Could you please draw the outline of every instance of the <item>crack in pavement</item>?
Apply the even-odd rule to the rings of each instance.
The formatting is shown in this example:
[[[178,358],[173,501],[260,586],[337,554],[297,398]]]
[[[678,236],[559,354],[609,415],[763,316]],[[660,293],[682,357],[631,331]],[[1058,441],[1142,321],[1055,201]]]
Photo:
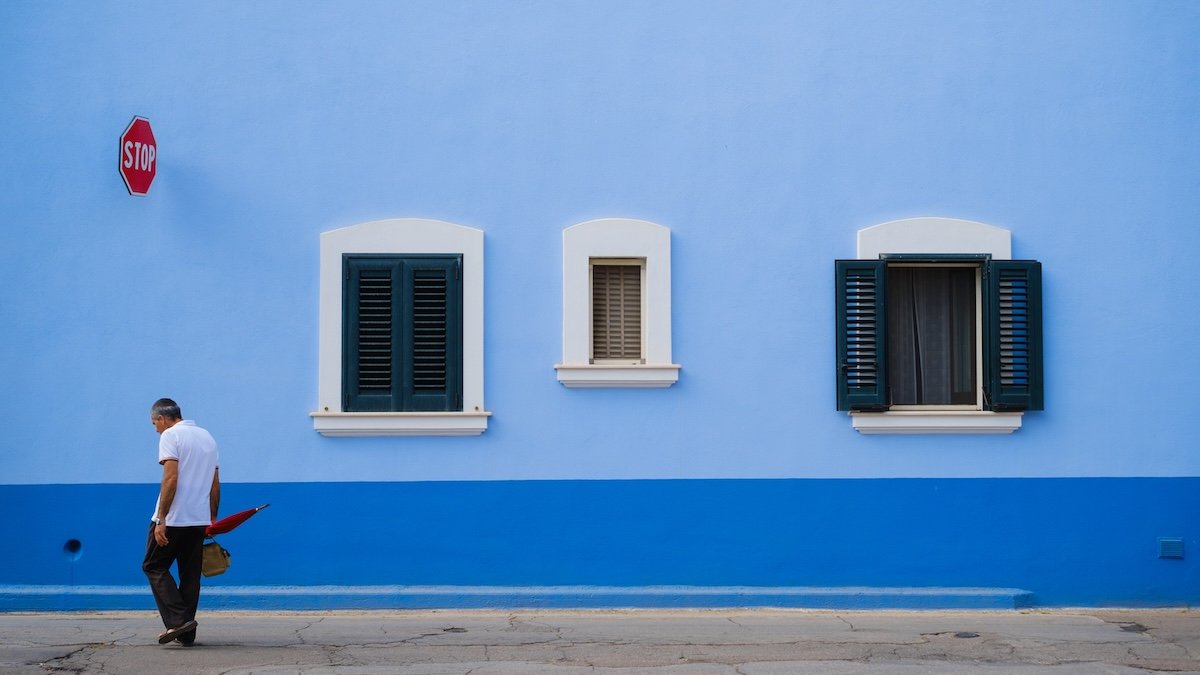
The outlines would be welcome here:
[[[67,666],[65,662],[72,659],[76,656],[94,649],[89,643],[78,647],[69,653],[49,660],[40,665],[51,668],[52,670],[74,672],[85,672],[85,668],[75,668]],[[57,661],[63,663],[60,665],[55,665]]]
[[[311,628],[324,620],[324,617],[318,617],[315,621],[311,621],[303,626],[294,630],[294,633],[302,645],[307,645],[309,644],[302,634],[302,632]]]

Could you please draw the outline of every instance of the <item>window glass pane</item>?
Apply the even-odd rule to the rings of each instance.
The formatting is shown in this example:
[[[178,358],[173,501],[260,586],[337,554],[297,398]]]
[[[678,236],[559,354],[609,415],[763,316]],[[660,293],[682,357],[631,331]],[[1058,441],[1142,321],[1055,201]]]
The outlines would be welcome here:
[[[887,295],[888,369],[893,405],[976,405],[976,269],[968,267],[913,267],[893,266],[888,269]]]

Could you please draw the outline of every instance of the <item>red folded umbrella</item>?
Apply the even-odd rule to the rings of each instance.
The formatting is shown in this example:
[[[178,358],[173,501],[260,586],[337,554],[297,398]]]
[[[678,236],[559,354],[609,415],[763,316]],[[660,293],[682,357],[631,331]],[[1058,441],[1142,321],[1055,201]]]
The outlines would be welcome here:
[[[217,534],[224,534],[234,529],[261,510],[271,505],[268,503],[263,505],[230,515],[214,522],[206,529],[206,536],[210,537]]]

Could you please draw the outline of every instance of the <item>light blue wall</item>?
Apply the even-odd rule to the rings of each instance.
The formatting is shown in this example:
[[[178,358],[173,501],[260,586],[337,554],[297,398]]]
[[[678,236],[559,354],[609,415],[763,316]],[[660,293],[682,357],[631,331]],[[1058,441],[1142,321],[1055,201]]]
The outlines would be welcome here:
[[[355,494],[354,482],[383,482],[407,496],[423,482],[446,482],[439,501],[484,504],[470,482],[646,479],[646,504],[693,488],[662,479],[700,479],[693,495],[622,540],[627,519],[581,513],[567,482],[525,489],[559,496],[504,513],[574,513],[605,541],[640,551],[663,528],[702,538],[710,525],[686,518],[688,504],[760,495],[756,481],[725,487],[720,479],[925,478],[913,491],[961,489],[960,478],[1159,477],[1164,482],[1071,483],[1042,511],[1021,500],[1027,483],[1009,484],[996,496],[1009,515],[991,544],[955,551],[943,575],[912,572],[930,548],[915,543],[854,579],[832,557],[801,575],[771,569],[679,568],[677,583],[1027,584],[1054,602],[1194,601],[1192,560],[1165,571],[1154,558],[1154,536],[1195,536],[1192,478],[1200,475],[1194,420],[1200,233],[1200,5],[1185,1],[962,1],[852,2],[771,1],[251,2],[15,2],[0,3],[0,372],[7,391],[0,409],[0,500],[35,520],[60,495],[95,494],[125,526],[144,517],[130,485],[150,508],[159,475],[147,407],[160,395],[174,396],[222,445],[222,475],[250,507],[271,484],[331,483],[307,496]],[[834,407],[833,260],[853,256],[856,231],[881,222],[926,214],[981,221],[1013,231],[1014,256],[1044,262],[1046,405],[1010,437],[861,437]],[[485,402],[493,416],[484,436],[469,438],[324,438],[311,429],[317,394],[318,237],[330,229],[402,215],[447,220],[485,231]],[[662,390],[568,390],[553,375],[562,350],[562,230],[604,216],[636,217],[672,228],[673,358],[684,367],[677,386]],[[477,566],[444,583],[608,583],[573,567],[591,554],[550,558],[540,576],[516,550],[529,539],[553,551],[532,518],[509,543],[515,557],[492,578]],[[128,196],[116,169],[119,136],[134,114],[150,118],[158,143],[158,174],[147,198]],[[754,508],[742,508],[719,526],[749,532],[771,561],[792,562],[788,539],[835,546],[846,531],[754,526]],[[1071,584],[1108,509],[1136,509],[1158,494],[1167,500],[1134,525],[1125,518],[1103,543],[1107,566],[1138,560],[1126,582],[1109,573]],[[799,481],[840,502],[926,524],[936,498],[905,507],[868,480],[823,492],[824,480]],[[94,521],[86,538],[97,583],[127,583],[126,574],[100,561],[139,557],[139,536],[99,546]],[[432,565],[448,562],[470,534],[426,525]],[[1006,566],[1014,550],[1061,563],[1048,570]],[[1049,552],[1011,535],[1018,522],[1030,522]],[[972,502],[955,524],[988,519],[989,504]],[[880,522],[840,515],[833,522],[886,533]],[[65,525],[41,555],[61,556],[60,538],[83,536]],[[0,583],[52,583],[35,574],[9,573]],[[924,537],[952,539],[961,526],[941,524]],[[338,572],[355,554],[346,550],[321,563]],[[276,515],[284,532],[302,527],[294,511]],[[353,518],[355,501],[342,501],[329,518]],[[975,554],[1000,562],[969,574]],[[613,501],[632,483],[619,482],[601,497]],[[651,557],[647,569],[665,569],[673,557]],[[1069,530],[1082,505],[1093,520]],[[279,485],[302,502],[305,485]]]
[[[1200,222],[1200,5],[1187,2],[590,2],[118,3],[18,1],[0,4],[0,208],[5,224],[0,256],[0,372],[9,389],[0,413],[0,483],[154,483],[158,476],[147,405],[168,394],[222,442],[224,477],[236,482],[701,478],[1200,476],[1192,417],[1200,316],[1194,311]],[[885,221],[922,214],[979,220],[1012,230],[1015,256],[1040,259],[1046,267],[1046,412],[1026,415],[1023,429],[1008,437],[863,437],[834,409],[832,260],[853,255],[856,230]],[[485,230],[485,400],[494,417],[478,439],[326,439],[314,433],[308,416],[316,400],[318,236],[324,230],[400,215],[437,218]],[[674,357],[683,367],[680,383],[665,391],[568,391],[554,380],[561,349],[561,230],[605,215],[648,219],[672,228]],[[135,113],[151,119],[159,145],[159,174],[147,198],[127,196],[116,169],[117,137]]]

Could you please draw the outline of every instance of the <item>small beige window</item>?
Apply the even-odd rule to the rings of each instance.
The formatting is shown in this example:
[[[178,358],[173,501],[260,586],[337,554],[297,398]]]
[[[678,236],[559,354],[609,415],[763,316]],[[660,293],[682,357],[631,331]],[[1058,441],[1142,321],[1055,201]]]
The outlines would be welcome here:
[[[591,259],[592,339],[591,364],[644,364],[642,323],[644,259]]]
[[[569,388],[624,387],[665,388],[677,383],[680,366],[671,361],[671,283],[670,228],[651,222],[624,218],[604,218],[576,224],[563,229],[563,359],[554,366],[559,382]]]

